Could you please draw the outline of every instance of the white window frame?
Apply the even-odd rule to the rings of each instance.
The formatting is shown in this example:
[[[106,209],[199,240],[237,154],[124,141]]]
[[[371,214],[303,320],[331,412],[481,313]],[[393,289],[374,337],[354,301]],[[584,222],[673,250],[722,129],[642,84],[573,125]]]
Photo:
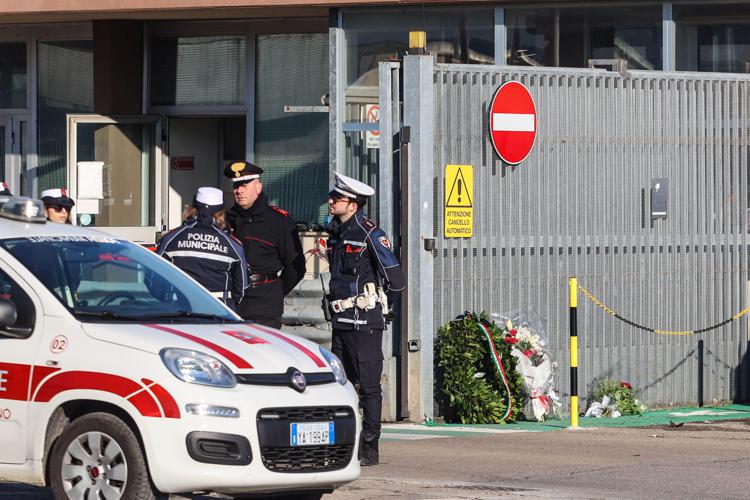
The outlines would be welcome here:
[[[101,229],[121,238],[140,243],[153,244],[156,240],[157,234],[163,231],[166,216],[168,181],[168,162],[163,149],[163,117],[151,115],[127,116],[107,116],[93,113],[89,114],[67,114],[67,161],[68,165],[67,174],[67,181],[70,195],[73,199],[77,199],[77,124],[141,124],[154,126],[154,139],[153,150],[155,174],[154,179],[154,224],[150,226],[130,227],[97,226],[96,229]],[[71,220],[76,224],[76,206],[71,210]]]

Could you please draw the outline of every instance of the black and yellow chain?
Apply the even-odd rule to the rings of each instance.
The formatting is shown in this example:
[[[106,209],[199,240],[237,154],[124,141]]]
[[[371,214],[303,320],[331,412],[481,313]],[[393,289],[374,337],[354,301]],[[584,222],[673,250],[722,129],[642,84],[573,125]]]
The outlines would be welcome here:
[[[646,331],[664,335],[691,335],[703,333],[719,328],[731,322],[740,318],[744,315],[750,312],[750,306],[727,319],[712,326],[696,330],[684,330],[680,331],[672,330],[665,330],[647,327],[634,322],[623,317],[614,310],[603,303],[587,290],[579,284],[578,288],[590,301],[610,315],[633,327]]]

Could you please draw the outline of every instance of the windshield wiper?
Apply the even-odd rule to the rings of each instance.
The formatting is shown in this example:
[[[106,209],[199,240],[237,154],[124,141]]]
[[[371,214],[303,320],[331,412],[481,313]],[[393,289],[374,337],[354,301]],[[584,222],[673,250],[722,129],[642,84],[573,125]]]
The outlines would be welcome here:
[[[183,310],[178,311],[168,312],[163,313],[149,314],[139,316],[139,319],[206,319],[218,321],[223,323],[230,322],[238,322],[238,320],[221,316],[215,314],[195,312]]]
[[[122,315],[113,311],[109,310],[99,311],[85,311],[75,310],[74,315],[78,316],[82,316],[95,317],[105,319],[128,319],[126,320],[138,319],[135,317],[126,315]]]

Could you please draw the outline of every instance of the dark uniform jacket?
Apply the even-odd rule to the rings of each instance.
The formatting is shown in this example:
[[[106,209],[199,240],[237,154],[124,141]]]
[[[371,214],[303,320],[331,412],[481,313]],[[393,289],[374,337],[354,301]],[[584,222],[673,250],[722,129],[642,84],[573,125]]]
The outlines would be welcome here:
[[[397,293],[403,290],[405,285],[402,271],[398,261],[393,253],[385,232],[359,210],[350,219],[341,224],[335,217],[328,226],[329,237],[327,250],[331,275],[330,284],[330,300],[341,300],[353,297],[364,292],[365,283],[373,283],[384,287],[390,307]],[[338,313],[333,313],[332,326],[335,330],[381,329],[385,327],[381,304],[377,303],[374,309],[366,310],[353,307]]]
[[[165,234],[159,242],[156,252],[169,260],[196,280],[208,290],[231,306],[241,301],[248,283],[247,265],[241,243],[215,225],[210,218],[188,220],[181,226]]]
[[[245,210],[236,205],[226,211],[227,221],[232,230],[232,234],[242,242],[250,273],[250,287],[246,293],[246,298],[237,310],[245,319],[273,318],[280,317],[283,312],[283,299],[299,282],[305,275],[305,262],[297,228],[291,216],[285,211],[269,205],[266,193],[261,193],[251,208]]]

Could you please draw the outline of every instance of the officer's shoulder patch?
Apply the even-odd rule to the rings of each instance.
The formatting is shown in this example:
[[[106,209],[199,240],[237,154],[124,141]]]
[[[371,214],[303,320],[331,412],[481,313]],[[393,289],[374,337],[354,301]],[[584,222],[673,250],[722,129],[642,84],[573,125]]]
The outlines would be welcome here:
[[[384,235],[378,238],[378,242],[384,247],[387,249],[391,249],[391,244],[387,237]]]
[[[371,231],[377,227],[377,225],[370,219],[366,217],[363,217],[360,223],[363,228],[369,231]]]
[[[286,211],[278,207],[273,205],[270,205],[269,204],[270,208],[284,216],[289,216],[289,213]]]

